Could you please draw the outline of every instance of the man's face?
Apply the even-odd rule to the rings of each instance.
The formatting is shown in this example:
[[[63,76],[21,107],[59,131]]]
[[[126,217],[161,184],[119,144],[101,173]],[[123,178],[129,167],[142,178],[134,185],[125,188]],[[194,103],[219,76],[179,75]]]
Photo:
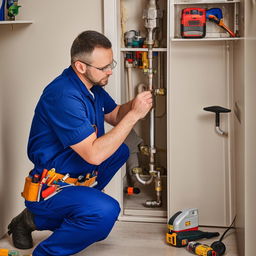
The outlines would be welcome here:
[[[101,86],[105,86],[108,82],[108,79],[111,74],[112,76],[112,70],[111,65],[113,62],[113,54],[112,49],[99,48],[95,48],[93,52],[90,57],[90,61],[88,64],[84,64],[86,65],[86,70],[84,74],[84,78],[92,84],[96,84]]]

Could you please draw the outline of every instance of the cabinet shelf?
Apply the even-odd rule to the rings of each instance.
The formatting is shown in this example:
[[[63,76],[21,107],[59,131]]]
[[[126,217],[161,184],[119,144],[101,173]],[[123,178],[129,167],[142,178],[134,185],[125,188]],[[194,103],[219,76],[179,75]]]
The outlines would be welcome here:
[[[12,24],[10,25],[15,24],[31,24],[35,22],[32,20],[16,20],[14,21],[0,21],[0,25],[7,25]]]
[[[148,51],[148,48],[121,48],[121,52],[129,52],[144,51]],[[153,52],[167,52],[167,48],[153,48]]]
[[[237,37],[233,38],[229,37],[225,37],[221,38],[199,38],[195,39],[191,38],[183,39],[185,38],[171,38],[171,41],[178,42],[195,41],[199,42],[197,41],[234,41],[244,39],[241,37]]]
[[[200,5],[205,4],[227,4],[240,3],[240,0],[214,0],[216,1],[210,0],[195,1],[197,0],[193,1],[187,1],[175,2],[171,4],[178,5],[187,5],[202,4]]]

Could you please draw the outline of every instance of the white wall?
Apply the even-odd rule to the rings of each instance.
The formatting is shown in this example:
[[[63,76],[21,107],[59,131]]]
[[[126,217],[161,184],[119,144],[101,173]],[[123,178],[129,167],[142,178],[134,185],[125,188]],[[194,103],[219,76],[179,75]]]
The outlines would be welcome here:
[[[25,176],[32,166],[27,157],[26,152],[27,140],[35,106],[39,98],[44,87],[68,65],[70,60],[69,55],[70,47],[74,38],[81,32],[88,29],[103,31],[102,0],[53,0],[20,0],[21,9],[20,14],[16,19],[29,19],[34,20],[34,24],[28,25],[0,25],[0,71],[1,93],[1,107],[0,118],[2,117],[0,130],[1,134],[0,140],[1,144],[0,153],[0,198],[1,202],[0,215],[0,237],[6,230],[6,225],[13,216],[23,209],[23,201],[20,194],[23,188],[23,181]]]

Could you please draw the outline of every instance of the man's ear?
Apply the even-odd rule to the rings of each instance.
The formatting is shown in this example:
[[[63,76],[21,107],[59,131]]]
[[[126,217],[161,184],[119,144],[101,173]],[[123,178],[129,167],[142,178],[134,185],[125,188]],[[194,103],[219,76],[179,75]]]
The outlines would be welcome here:
[[[74,65],[76,69],[79,73],[84,74],[86,71],[86,65],[80,62],[81,61],[76,61],[74,64]]]

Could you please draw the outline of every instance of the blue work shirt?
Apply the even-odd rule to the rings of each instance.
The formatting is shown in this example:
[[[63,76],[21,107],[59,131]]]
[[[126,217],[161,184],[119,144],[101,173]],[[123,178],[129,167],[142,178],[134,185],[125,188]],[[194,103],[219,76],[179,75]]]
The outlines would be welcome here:
[[[64,70],[63,73],[50,83],[44,90],[36,107],[29,137],[28,146],[28,156],[35,166],[33,173],[37,172],[41,173],[44,168],[48,169],[55,168],[57,173],[69,173],[71,177],[76,177],[79,175],[96,169],[94,165],[89,164],[70,148],[70,146],[80,142],[96,131],[98,138],[104,134],[104,115],[113,111],[117,105],[109,95],[102,87],[95,85],[89,90],[78,77],[71,66]]]

